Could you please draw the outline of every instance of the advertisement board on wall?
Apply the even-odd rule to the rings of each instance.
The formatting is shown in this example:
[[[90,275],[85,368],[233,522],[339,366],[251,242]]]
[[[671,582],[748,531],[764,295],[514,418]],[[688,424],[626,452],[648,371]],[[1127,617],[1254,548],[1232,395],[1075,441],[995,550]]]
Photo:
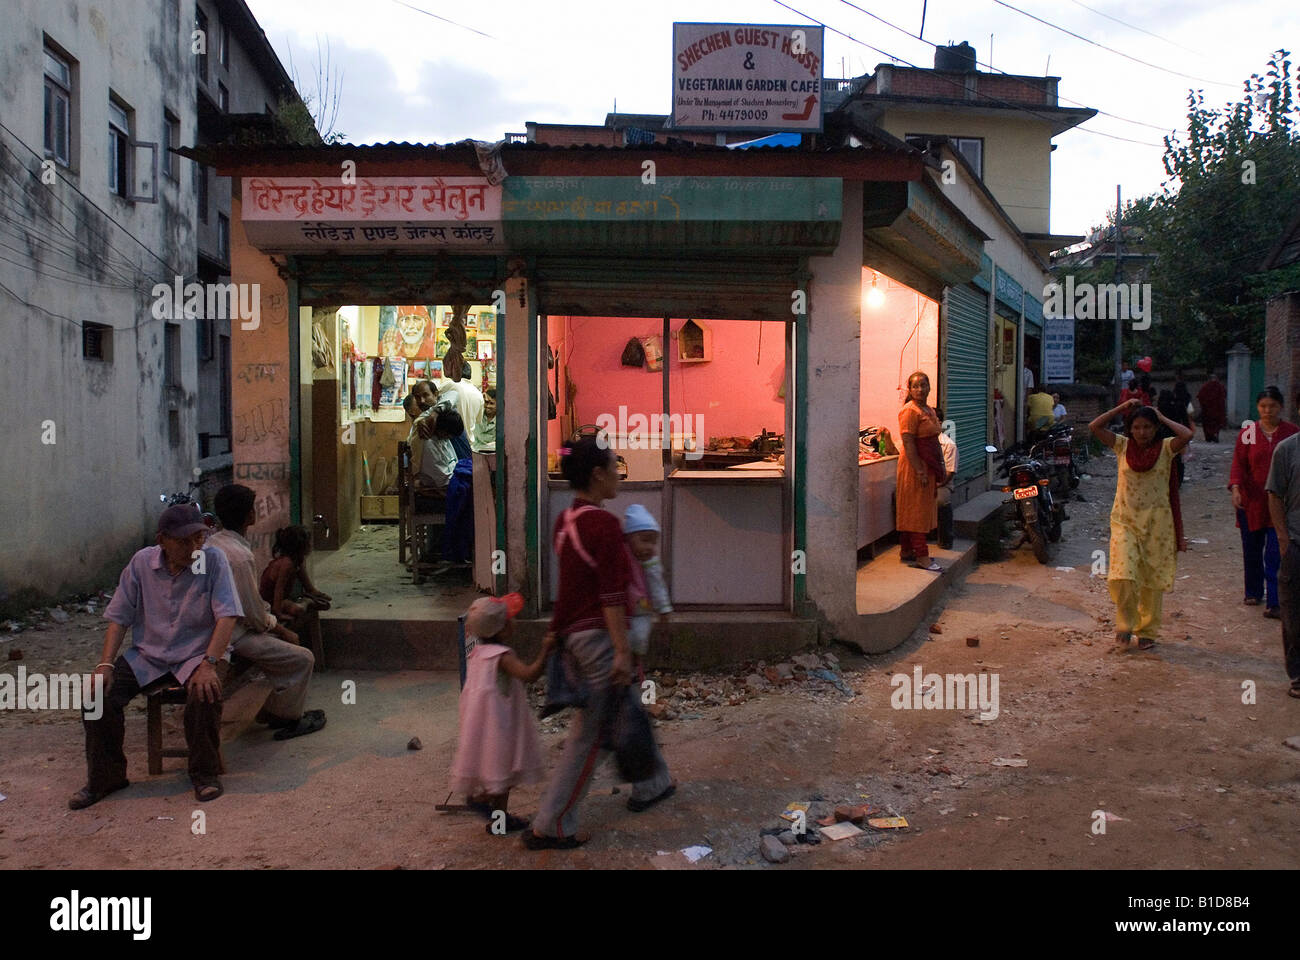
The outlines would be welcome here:
[[[775,132],[782,131],[822,131],[823,28],[814,26],[699,23],[673,23],[672,122],[673,128]]]
[[[1045,383],[1074,383],[1075,323],[1074,319],[1057,318],[1044,320],[1043,346],[1044,374],[1043,379]]]

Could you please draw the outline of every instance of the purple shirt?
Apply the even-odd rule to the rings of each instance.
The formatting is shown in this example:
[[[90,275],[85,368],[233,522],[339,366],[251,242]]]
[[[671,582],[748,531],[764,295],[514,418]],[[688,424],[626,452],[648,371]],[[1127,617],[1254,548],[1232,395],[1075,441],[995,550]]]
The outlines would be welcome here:
[[[189,563],[175,577],[169,571],[161,545],[137,550],[122,572],[118,587],[105,611],[106,619],[132,629],[132,645],[123,653],[142,687],[170,672],[183,684],[205,656],[218,619],[243,615],[228,562],[221,550],[207,545],[203,549],[205,574],[195,574]]]

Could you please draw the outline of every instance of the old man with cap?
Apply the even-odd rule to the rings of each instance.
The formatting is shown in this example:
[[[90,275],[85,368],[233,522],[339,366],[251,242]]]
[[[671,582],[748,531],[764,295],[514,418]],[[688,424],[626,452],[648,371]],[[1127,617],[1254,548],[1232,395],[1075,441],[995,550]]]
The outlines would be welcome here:
[[[193,504],[168,506],[158,521],[157,544],[137,551],[125,567],[104,616],[109,622],[96,674],[104,679],[102,714],[97,720],[84,719],[88,783],[68,800],[70,809],[82,809],[129,785],[124,747],[124,708],[138,693],[173,682],[184,684],[188,695],[184,716],[189,772],[197,801],[208,801],[221,796],[219,728],[222,710],[221,689],[215,666],[225,656],[237,618],[243,613],[226,558],[221,551],[203,544],[208,529]],[[127,628],[132,629],[132,646],[119,655]]]

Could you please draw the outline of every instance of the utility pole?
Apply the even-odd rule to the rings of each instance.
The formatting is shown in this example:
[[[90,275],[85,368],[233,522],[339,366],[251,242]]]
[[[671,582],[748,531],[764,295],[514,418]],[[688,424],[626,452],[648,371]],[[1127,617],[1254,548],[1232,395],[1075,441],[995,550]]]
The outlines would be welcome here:
[[[1116,406],[1119,401],[1119,394],[1122,388],[1122,321],[1117,310],[1114,320],[1114,398]],[[1115,272],[1114,281],[1118,286],[1122,281],[1122,270],[1121,233],[1122,217],[1121,186],[1117,183],[1116,194],[1115,242]]]

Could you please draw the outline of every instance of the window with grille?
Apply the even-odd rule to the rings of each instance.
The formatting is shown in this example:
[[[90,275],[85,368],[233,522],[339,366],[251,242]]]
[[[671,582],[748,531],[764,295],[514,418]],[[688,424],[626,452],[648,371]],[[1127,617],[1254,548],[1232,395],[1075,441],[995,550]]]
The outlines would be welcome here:
[[[977,175],[982,179],[982,156],[983,140],[979,138],[953,137],[941,135],[923,134],[907,134],[904,139],[908,144],[937,155],[941,143],[946,141],[965,158]]]
[[[112,357],[112,328],[106,325],[86,321],[82,326],[83,358],[111,363]]]

